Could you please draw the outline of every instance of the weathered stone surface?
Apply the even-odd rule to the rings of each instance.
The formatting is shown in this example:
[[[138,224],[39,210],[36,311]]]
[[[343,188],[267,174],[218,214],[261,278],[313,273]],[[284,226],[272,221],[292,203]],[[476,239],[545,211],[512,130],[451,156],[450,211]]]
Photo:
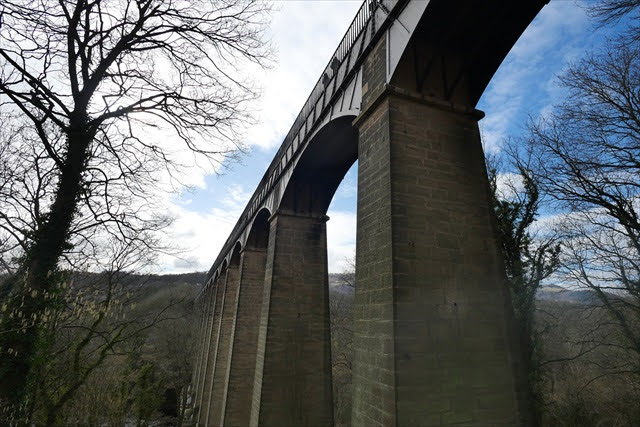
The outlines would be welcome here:
[[[234,426],[245,426],[249,425],[251,410],[251,403],[255,375],[257,344],[265,276],[266,256],[266,249],[246,249],[242,252],[240,264],[240,283],[236,323],[233,336],[233,343],[225,417],[225,425]]]
[[[205,374],[203,384],[204,384],[201,401],[202,403],[198,415],[198,425],[206,425],[211,409],[211,395],[215,370],[220,335],[221,317],[221,313],[224,307],[224,303],[226,284],[225,276],[223,275],[216,280],[216,293],[213,313],[212,326],[210,334],[210,339],[209,348],[206,366],[203,370]]]
[[[215,302],[218,289],[217,282],[206,296],[207,305],[208,305],[206,320],[203,331],[204,341],[202,344],[202,353],[200,367],[200,372],[196,393],[196,399],[194,413],[194,420],[197,424],[203,413],[203,403],[205,406],[205,413],[207,404],[203,397],[207,381],[207,367],[210,367],[210,357],[211,343],[213,335],[213,329]]]
[[[211,293],[210,289],[198,303],[202,315],[197,335],[198,339],[198,345],[196,349],[196,361],[190,390],[192,402],[192,412],[199,409],[200,403],[200,387],[203,376],[202,374],[202,370],[204,362],[206,341],[207,337],[207,329],[209,326],[210,317],[209,316],[212,304],[209,303]]]
[[[225,280],[225,290],[224,299],[220,322],[220,328],[215,369],[214,371],[209,414],[206,423],[209,426],[219,426],[223,424],[230,365],[234,324],[237,310],[237,301],[239,285],[239,269],[237,265],[231,265],[227,268]]]
[[[426,425],[517,425],[528,422],[526,408],[526,388],[509,299],[496,244],[489,204],[487,179],[477,122],[478,114],[456,111],[388,87],[372,110],[357,122],[360,129],[357,256],[355,318],[354,426],[391,425],[405,426]],[[489,407],[482,403],[489,395],[496,404]]]
[[[333,425],[331,370],[330,335],[326,241],[326,217],[300,216],[279,212],[271,218],[263,303],[258,343],[258,350],[251,420],[251,425],[282,426],[328,426]]]

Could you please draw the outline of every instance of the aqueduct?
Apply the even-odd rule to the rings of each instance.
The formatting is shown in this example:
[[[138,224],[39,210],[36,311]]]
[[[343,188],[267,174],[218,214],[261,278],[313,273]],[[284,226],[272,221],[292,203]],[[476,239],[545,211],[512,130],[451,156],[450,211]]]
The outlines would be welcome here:
[[[193,383],[194,421],[199,425],[321,426],[333,424],[326,232],[326,212],[336,189],[351,165],[358,159],[357,248],[354,330],[353,426],[479,425],[528,425],[532,423],[524,366],[492,223],[486,174],[477,121],[484,115],[474,107],[506,54],[543,6],[544,0],[365,0],[209,272],[208,279],[197,301],[203,312]]]

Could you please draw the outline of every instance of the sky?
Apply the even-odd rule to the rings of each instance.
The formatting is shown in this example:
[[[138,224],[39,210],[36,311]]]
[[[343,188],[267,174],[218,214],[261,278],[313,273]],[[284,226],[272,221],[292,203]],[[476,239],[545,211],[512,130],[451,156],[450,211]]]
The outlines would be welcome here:
[[[174,273],[209,270],[259,181],[362,2],[358,0],[320,1],[275,1],[275,9],[266,35],[276,49],[275,66],[256,74],[255,79],[262,89],[262,96],[253,107],[258,123],[246,130],[245,141],[249,149],[239,162],[218,173],[195,168],[191,177],[192,188],[173,195],[167,203],[167,209],[177,218],[168,233],[172,242],[181,248],[180,255],[162,255],[154,269],[160,273]],[[480,125],[486,152],[496,152],[505,138],[521,135],[528,117],[537,117],[546,113],[563,98],[564,91],[557,83],[556,78],[570,62],[578,60],[586,51],[602,42],[607,35],[607,30],[595,28],[583,9],[574,0],[552,0],[543,9],[514,46],[486,89],[477,107],[486,114]],[[346,268],[346,258],[353,256],[355,250],[357,171],[357,162],[345,177],[334,198],[328,212],[330,219],[327,226],[329,272],[341,272]]]

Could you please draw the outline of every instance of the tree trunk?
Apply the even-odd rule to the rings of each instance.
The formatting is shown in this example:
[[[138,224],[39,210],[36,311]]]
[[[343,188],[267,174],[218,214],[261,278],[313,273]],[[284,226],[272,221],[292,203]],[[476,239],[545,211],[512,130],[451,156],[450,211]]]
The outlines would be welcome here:
[[[27,390],[30,372],[36,360],[39,336],[42,331],[38,324],[48,308],[53,308],[56,302],[54,296],[59,280],[57,268],[58,261],[68,242],[71,225],[77,206],[78,197],[82,184],[82,175],[85,169],[87,157],[87,149],[93,137],[93,133],[86,129],[86,114],[82,114],[70,123],[67,140],[67,150],[54,201],[45,221],[33,236],[32,245],[27,249],[20,271],[10,279],[12,300],[26,316],[15,319],[8,329],[22,330],[22,332],[8,333],[1,344],[14,349],[13,357],[4,358],[0,372],[0,398],[15,404],[19,403]],[[32,327],[24,328],[27,317],[38,319]]]

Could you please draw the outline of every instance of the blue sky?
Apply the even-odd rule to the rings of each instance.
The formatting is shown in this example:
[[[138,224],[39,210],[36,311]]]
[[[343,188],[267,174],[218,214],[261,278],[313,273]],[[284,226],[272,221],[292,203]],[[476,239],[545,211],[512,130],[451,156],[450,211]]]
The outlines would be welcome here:
[[[219,174],[193,167],[193,190],[174,195],[168,208],[178,218],[170,231],[171,239],[182,248],[180,256],[162,256],[157,267],[158,272],[179,272],[208,270],[288,130],[360,5],[361,1],[289,1],[278,1],[267,34],[276,48],[277,62],[271,69],[255,74],[256,82],[262,89],[262,98],[253,106],[258,123],[246,131],[245,140],[249,153]],[[552,105],[562,100],[563,90],[554,81],[569,62],[577,60],[593,46],[597,46],[607,36],[607,30],[597,29],[576,2],[568,0],[552,0],[541,12],[519,40],[498,70],[477,106],[487,114],[480,124],[486,151],[497,151],[503,138],[519,135],[528,116],[536,117],[549,111]],[[337,273],[345,267],[344,258],[352,255],[355,248],[357,163],[349,172],[337,192],[328,213],[331,219],[328,224],[329,270]]]

